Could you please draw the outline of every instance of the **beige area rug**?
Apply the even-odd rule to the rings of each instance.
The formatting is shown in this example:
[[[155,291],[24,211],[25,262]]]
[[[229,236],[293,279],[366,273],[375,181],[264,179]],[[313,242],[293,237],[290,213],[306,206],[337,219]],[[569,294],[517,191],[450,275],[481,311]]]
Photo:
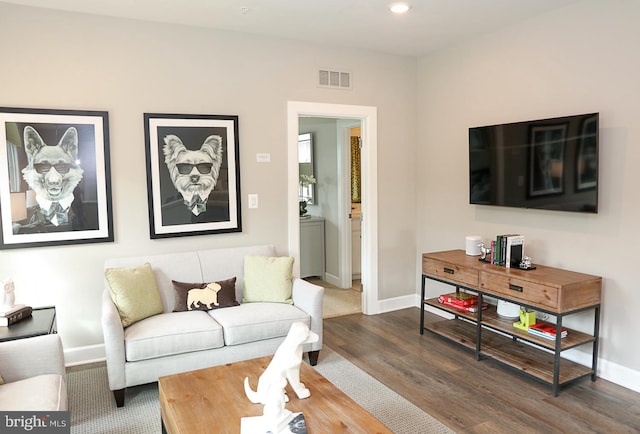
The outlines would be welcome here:
[[[161,418],[157,382],[127,389],[125,407],[116,408],[115,402],[109,389],[106,366],[102,366],[69,372],[67,377],[69,402],[69,410],[71,414],[71,434],[161,434]],[[319,364],[314,368],[396,434],[420,434],[425,433],[450,434],[454,433],[441,423],[330,349],[325,346],[320,352]],[[213,426],[202,426],[202,430],[199,434],[222,434]]]
[[[323,302],[323,318],[325,319],[347,315],[361,312],[361,293],[359,287],[359,281],[354,281],[354,287],[346,289],[339,288],[317,278],[306,278],[308,282],[325,287]]]

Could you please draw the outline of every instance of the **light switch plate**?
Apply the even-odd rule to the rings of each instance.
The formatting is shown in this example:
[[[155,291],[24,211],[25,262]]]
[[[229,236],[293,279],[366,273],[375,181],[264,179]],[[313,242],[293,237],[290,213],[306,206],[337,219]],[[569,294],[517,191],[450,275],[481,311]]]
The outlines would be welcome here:
[[[248,206],[251,210],[252,209],[258,208],[258,195],[256,194],[248,194]]]
[[[257,153],[256,156],[256,161],[259,163],[268,163],[272,160],[270,158],[270,153]]]

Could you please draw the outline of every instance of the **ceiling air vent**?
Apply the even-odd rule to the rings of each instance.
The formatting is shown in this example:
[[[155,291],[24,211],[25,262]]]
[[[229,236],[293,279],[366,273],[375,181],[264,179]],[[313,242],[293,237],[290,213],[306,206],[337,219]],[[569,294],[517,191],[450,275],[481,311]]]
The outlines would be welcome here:
[[[352,85],[351,74],[350,72],[340,71],[336,71],[328,69],[318,69],[318,85],[321,87],[327,87],[341,89],[351,89]]]

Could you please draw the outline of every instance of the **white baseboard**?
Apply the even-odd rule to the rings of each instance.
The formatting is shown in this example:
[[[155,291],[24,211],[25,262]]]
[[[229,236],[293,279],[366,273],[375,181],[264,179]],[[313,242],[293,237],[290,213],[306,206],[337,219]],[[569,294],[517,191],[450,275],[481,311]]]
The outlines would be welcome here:
[[[102,362],[106,360],[106,354],[104,344],[97,344],[88,346],[72,348],[64,350],[65,365],[68,367],[98,362]]]
[[[413,295],[409,295],[407,296],[402,296],[378,301],[376,311],[370,314],[377,314],[399,310],[415,306],[415,300]]]
[[[640,371],[633,370],[598,357],[597,366],[597,376],[603,379],[637,392],[640,392]],[[576,349],[573,349],[562,352],[562,357],[587,367],[591,367],[591,355]],[[427,305],[425,310],[445,318],[453,318],[453,316],[441,310]],[[416,306],[420,309],[420,298],[418,295]]]
[[[333,275],[329,273],[325,272],[324,276],[322,280],[323,280],[328,283],[339,288],[341,287],[341,282],[338,276]]]
[[[608,381],[632,390],[636,392],[640,392],[640,371],[636,371],[601,358],[598,358],[597,365],[597,376]],[[591,366],[591,355],[577,350],[576,348],[562,352],[562,357],[585,366]]]

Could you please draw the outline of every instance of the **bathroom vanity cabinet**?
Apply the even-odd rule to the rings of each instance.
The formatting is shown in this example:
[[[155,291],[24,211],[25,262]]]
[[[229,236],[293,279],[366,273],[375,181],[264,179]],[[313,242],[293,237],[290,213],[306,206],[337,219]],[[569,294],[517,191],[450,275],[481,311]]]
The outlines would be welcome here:
[[[324,279],[325,267],[325,219],[320,217],[311,216],[307,218],[301,218],[300,223],[300,273],[302,278],[314,276]]]

